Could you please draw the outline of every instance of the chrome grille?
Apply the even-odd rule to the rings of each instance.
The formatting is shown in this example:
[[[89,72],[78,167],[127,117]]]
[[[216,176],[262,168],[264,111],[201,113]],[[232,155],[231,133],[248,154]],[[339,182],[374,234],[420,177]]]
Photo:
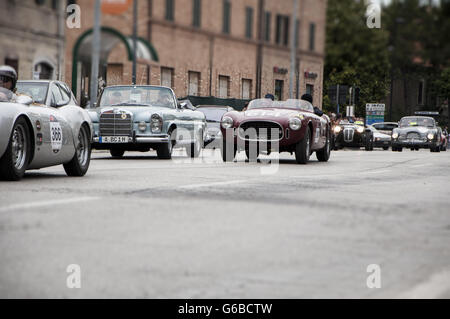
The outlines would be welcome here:
[[[420,134],[415,132],[412,132],[407,134],[407,139],[419,139],[421,138]]]
[[[266,121],[249,121],[241,124],[239,128],[239,135],[241,139],[248,141],[256,140],[261,141],[280,141],[283,137],[283,129],[280,124],[274,122]]]
[[[103,113],[100,117],[100,136],[132,136],[132,130],[133,128],[131,115],[127,113]],[[123,114],[125,114],[127,118],[122,118]]]
[[[344,140],[346,142],[353,142],[355,130],[352,128],[345,128],[343,132]]]

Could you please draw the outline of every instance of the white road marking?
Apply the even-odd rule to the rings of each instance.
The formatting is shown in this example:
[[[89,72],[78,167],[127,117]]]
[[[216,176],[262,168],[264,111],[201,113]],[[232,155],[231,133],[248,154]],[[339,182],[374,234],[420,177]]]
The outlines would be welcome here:
[[[400,295],[399,298],[404,299],[435,299],[441,297],[445,293],[450,291],[450,271],[446,271],[444,272],[436,273],[427,281],[418,285],[412,289]]]
[[[249,182],[248,180],[234,180],[236,181],[218,182],[208,183],[200,184],[196,184],[179,186],[178,189],[192,189],[201,188],[218,186],[222,186],[238,184]]]
[[[50,206],[59,205],[89,201],[91,201],[101,199],[98,197],[79,197],[75,198],[69,198],[57,200],[43,201],[18,204],[9,205],[4,207],[0,207],[0,212],[4,212],[21,210],[35,208]]]

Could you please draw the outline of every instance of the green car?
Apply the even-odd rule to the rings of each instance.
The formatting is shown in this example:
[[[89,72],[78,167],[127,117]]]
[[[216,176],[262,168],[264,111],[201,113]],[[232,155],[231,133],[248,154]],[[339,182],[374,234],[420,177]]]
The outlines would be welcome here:
[[[112,156],[118,158],[122,157],[126,151],[134,151],[147,152],[152,149],[157,151],[158,159],[171,159],[173,148],[185,148],[189,157],[198,157],[203,146],[206,124],[206,120],[203,113],[186,108],[184,104],[178,103],[173,90],[167,87],[157,86],[112,86],[104,89],[96,107],[89,111],[94,127],[93,149],[109,150]]]

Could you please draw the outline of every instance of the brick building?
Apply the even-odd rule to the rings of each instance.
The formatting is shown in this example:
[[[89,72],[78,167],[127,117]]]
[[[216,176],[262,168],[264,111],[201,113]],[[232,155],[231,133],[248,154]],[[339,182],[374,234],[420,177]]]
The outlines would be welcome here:
[[[63,2],[59,1],[41,0],[24,0],[20,1],[6,0],[0,1],[0,11],[1,15],[0,24],[0,64],[6,64],[12,66],[18,71],[19,79],[64,79],[64,21],[65,23]]]
[[[148,41],[158,53],[159,61],[140,60],[138,65],[137,84],[167,85],[173,88],[178,97],[189,95],[212,96],[227,98],[250,99],[270,93],[282,99],[288,98],[289,92],[290,53],[293,0],[138,0],[138,32],[140,37]],[[326,0],[299,0],[298,20],[294,22],[297,30],[297,66],[295,95],[311,92],[314,97],[314,104],[322,107],[322,96],[326,10]],[[81,10],[81,29],[66,29],[66,81],[71,83],[73,69],[77,72],[77,94],[88,90],[88,68],[80,65],[73,68],[74,47],[79,39],[93,26],[93,0],[78,0]],[[131,63],[127,57],[126,43],[118,43],[108,54],[101,74],[108,84],[131,84]],[[125,36],[132,35],[132,5],[125,13],[118,15],[102,15],[102,26],[113,28]]]

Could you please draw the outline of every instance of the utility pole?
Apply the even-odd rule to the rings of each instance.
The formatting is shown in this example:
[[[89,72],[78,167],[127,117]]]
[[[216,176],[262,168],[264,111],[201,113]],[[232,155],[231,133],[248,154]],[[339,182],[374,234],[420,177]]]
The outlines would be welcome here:
[[[92,53],[91,68],[90,91],[90,107],[95,107],[97,102],[98,92],[98,83],[99,67],[100,59],[101,37],[100,33],[101,17],[101,0],[95,0],[94,28],[93,31]]]
[[[133,3],[133,56],[132,77],[132,84],[136,86],[137,72],[137,21],[138,17],[137,14],[137,8],[138,0],[134,0]]]
[[[290,84],[289,93],[290,99],[294,99],[294,90],[296,70],[296,62],[297,40],[297,34],[296,30],[297,22],[296,24],[297,19],[298,9],[299,4],[298,0],[293,0],[294,10],[293,8],[291,27],[291,55],[290,78]]]

